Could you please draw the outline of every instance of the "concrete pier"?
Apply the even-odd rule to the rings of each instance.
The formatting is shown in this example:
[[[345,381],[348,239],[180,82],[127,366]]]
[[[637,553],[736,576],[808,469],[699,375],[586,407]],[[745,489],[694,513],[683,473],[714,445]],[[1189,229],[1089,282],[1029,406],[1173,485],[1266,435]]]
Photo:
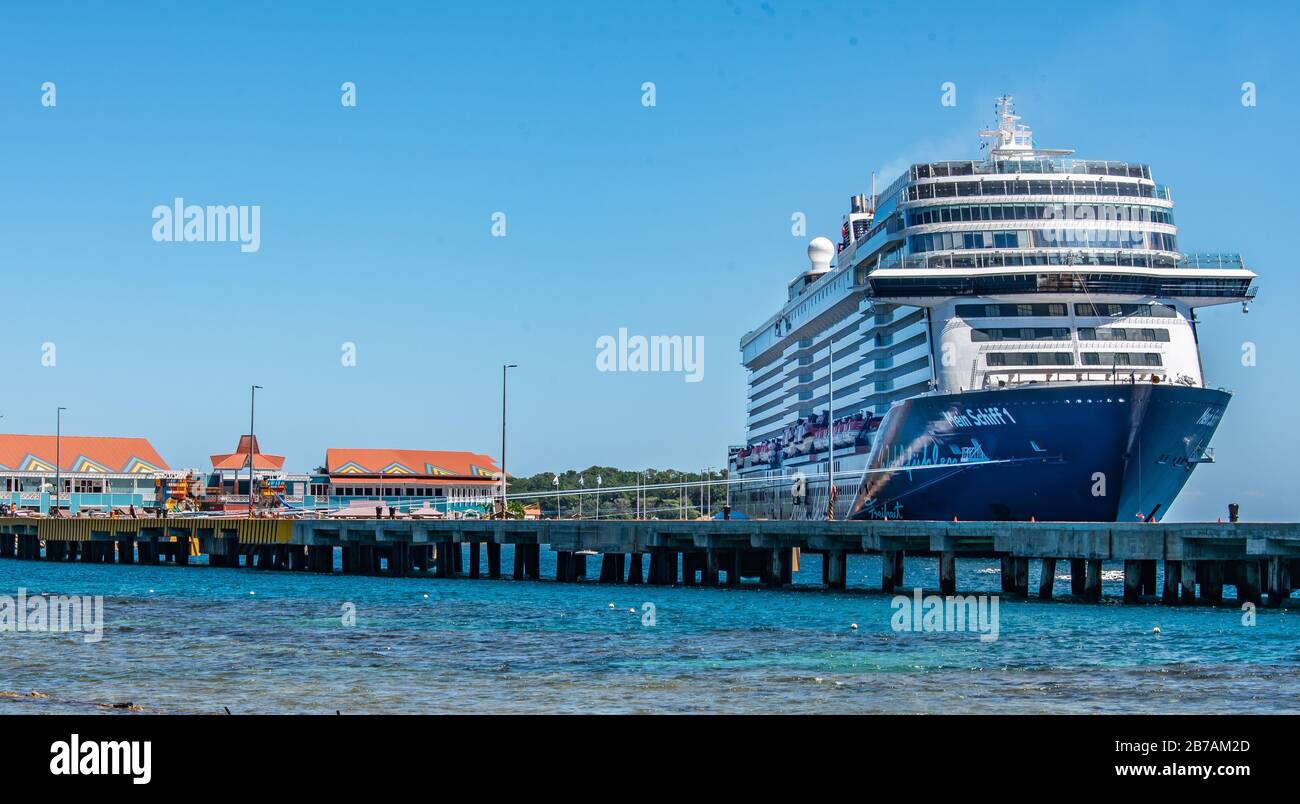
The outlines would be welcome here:
[[[1016,600],[1029,597],[1029,561],[1041,561],[1037,597],[1053,600],[1058,562],[1069,561],[1071,596],[1088,601],[1101,600],[1103,561],[1123,567],[1123,599],[1130,603],[1159,601],[1167,605],[1223,604],[1225,585],[1235,588],[1230,604],[1283,605],[1300,570],[1300,525],[1289,523],[1091,523],[1007,522],[609,521],[237,519],[223,518],[91,519],[0,518],[0,558],[99,563],[188,564],[194,551],[214,567],[333,573],[336,561],[344,574],[503,579],[502,549],[508,547],[513,557],[512,579],[539,580],[541,546],[546,545],[556,555],[556,581],[675,585],[734,586],[746,581],[777,589],[792,584],[795,553],[820,559],[822,585],[829,590],[849,589],[849,565],[855,556],[880,556],[880,589],[890,594],[905,589],[904,572],[908,558],[938,558],[938,592],[958,595],[958,559],[1000,560],[1003,593]],[[588,576],[587,557],[599,560],[598,578]],[[1164,587],[1157,587],[1160,561],[1164,568]]]

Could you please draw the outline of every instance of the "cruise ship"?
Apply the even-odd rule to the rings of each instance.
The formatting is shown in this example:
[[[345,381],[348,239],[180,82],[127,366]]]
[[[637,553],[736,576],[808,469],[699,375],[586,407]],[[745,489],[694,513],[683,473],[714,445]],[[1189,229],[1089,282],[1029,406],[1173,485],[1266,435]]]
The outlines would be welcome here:
[[[1179,250],[1170,189],[1155,182],[1148,164],[1074,159],[1070,150],[1039,149],[1007,96],[997,100],[997,125],[983,132],[983,159],[914,164],[882,191],[852,197],[837,244],[818,236],[808,247],[809,266],[792,280],[780,311],[741,338],[742,361],[749,373],[746,443],[729,449],[733,510],[759,518],[1095,521],[1155,521],[1163,517],[1198,464],[1214,461],[1210,442],[1232,395],[1206,383],[1198,347],[1198,309],[1235,302],[1248,312],[1256,276],[1236,254],[1183,254]]]

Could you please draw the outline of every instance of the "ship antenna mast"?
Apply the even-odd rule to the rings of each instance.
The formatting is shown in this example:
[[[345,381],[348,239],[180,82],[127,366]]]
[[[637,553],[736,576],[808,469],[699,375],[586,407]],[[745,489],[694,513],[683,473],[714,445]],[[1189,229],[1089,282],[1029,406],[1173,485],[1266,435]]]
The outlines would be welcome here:
[[[1032,131],[1029,126],[1019,122],[1021,118],[1014,113],[1014,103],[1012,95],[1001,95],[996,102],[998,120],[996,129],[987,129],[979,132],[979,136],[985,139],[980,148],[988,147],[987,159],[991,161],[999,159],[1031,159],[1039,157],[1064,156],[1073,152],[1068,149],[1042,149],[1034,147]]]

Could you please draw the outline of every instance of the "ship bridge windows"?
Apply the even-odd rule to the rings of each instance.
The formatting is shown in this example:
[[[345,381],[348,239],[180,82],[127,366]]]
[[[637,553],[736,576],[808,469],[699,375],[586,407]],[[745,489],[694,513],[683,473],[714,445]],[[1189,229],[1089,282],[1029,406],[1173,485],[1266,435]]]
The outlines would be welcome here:
[[[1162,366],[1162,356],[1158,353],[1108,352],[1082,352],[1081,357],[1082,365],[1119,366]]]
[[[1070,329],[1062,327],[1054,328],[977,328],[971,330],[971,341],[978,342],[1012,340],[1035,341],[1033,340],[1066,341],[1070,340]]]
[[[993,352],[986,355],[986,364],[990,367],[1025,366],[1073,366],[1073,355],[1068,352]]]
[[[1040,303],[1000,304],[992,303],[990,304],[956,304],[956,314],[963,318],[996,317],[1058,317],[1068,315],[1067,305],[1062,303]]]
[[[913,180],[935,177],[960,176],[983,174],[997,175],[1020,174],[1064,174],[1152,179],[1149,165],[1128,162],[1049,157],[1050,158],[1026,159],[1021,158],[995,160],[991,165],[987,162],[963,160],[913,164],[905,175]],[[1029,144],[1028,138],[1017,134],[1016,143]]]
[[[1079,332],[1079,340],[1092,341],[1120,341],[1143,342],[1170,342],[1169,330],[1161,328],[1121,328],[1117,327],[1097,328],[1088,328],[1080,327]]]
[[[1098,181],[1021,179],[995,180],[947,182],[932,182],[908,185],[907,191],[907,201],[964,196],[1049,195],[1097,195],[1171,200],[1167,188],[1134,181],[1120,181],[1102,180]]]
[[[1106,317],[1115,318],[1133,316],[1160,317],[1177,317],[1177,312],[1171,306],[1160,304],[1082,303],[1075,303],[1075,315],[1087,317]]]

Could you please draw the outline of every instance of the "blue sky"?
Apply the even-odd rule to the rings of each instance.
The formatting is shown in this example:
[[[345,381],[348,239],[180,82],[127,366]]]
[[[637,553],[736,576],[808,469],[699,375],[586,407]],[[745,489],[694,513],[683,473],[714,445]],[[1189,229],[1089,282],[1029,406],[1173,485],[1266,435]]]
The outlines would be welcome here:
[[[326,447],[424,447],[499,452],[500,364],[512,361],[510,470],[521,473],[599,464],[691,468],[719,465],[743,433],[744,384],[737,339],[778,307],[787,281],[804,265],[807,239],[790,236],[790,214],[805,212],[810,235],[835,235],[850,195],[867,190],[873,169],[885,184],[910,160],[977,157],[976,130],[991,121],[994,96],[1009,91],[1043,146],[1075,148],[1081,157],[1151,162],[1157,180],[1173,186],[1182,249],[1240,251],[1261,275],[1261,298],[1246,317],[1234,306],[1204,311],[1201,331],[1208,382],[1238,391],[1215,441],[1220,464],[1199,469],[1172,515],[1212,519],[1234,498],[1252,519],[1300,517],[1294,478],[1297,284],[1286,237],[1296,229],[1297,13],[1282,4],[1248,10],[1217,5],[1098,3],[1047,10],[1042,3],[884,4],[721,1],[645,4],[220,4],[6,4],[0,12],[0,235],[5,339],[0,347],[0,430],[49,433],[61,404],[67,433],[148,436],[172,465],[202,467],[247,428],[249,384],[260,384],[257,427],[264,448],[304,471],[321,463]],[[247,255],[232,243],[154,243],[150,210],[179,196],[192,203],[261,205],[261,250]],[[596,339],[625,327],[633,333],[703,336],[705,378],[595,371]],[[942,82],[957,83],[957,107],[940,106]],[[1258,106],[1241,106],[1242,82],[1256,82]],[[1241,366],[1242,342],[1257,343],[1258,365]],[[491,237],[492,213],[506,212],[507,237]],[[339,103],[343,81],[356,83],[356,108]],[[44,81],[57,84],[57,107],[40,105]],[[341,366],[342,343],[356,343],[357,366]],[[656,106],[641,106],[644,81],[656,83]],[[55,343],[57,365],[41,365],[43,343]]]

